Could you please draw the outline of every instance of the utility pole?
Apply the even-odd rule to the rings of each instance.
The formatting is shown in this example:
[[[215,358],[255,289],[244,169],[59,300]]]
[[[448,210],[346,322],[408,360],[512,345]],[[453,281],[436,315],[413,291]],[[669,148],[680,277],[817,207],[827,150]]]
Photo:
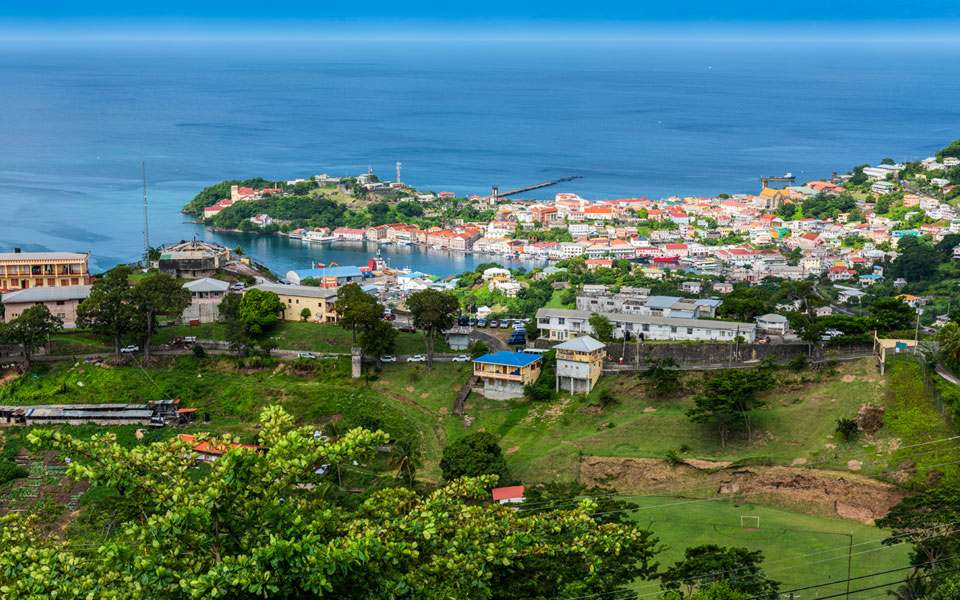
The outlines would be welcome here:
[[[149,267],[150,250],[148,222],[148,208],[146,188],[145,167],[145,160],[142,164],[143,201],[144,217],[144,266]]]
[[[915,337],[914,354],[917,355],[918,343],[919,325],[920,317],[923,313],[923,308],[917,308],[916,311],[917,315],[915,333]]]

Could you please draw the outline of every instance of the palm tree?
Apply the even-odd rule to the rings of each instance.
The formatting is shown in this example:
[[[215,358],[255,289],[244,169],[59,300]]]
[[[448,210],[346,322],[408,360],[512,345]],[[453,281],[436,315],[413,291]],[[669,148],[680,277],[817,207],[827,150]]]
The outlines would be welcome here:
[[[955,322],[950,322],[941,328],[937,335],[937,340],[944,356],[954,363],[960,362],[960,326]]]
[[[897,600],[920,600],[930,594],[935,587],[933,581],[922,576],[918,576],[918,571],[913,571],[904,582],[894,590],[888,590],[887,595],[894,597]]]
[[[392,447],[390,452],[389,463],[390,468],[397,470],[400,478],[408,487],[412,486],[415,481],[415,473],[422,466],[421,453],[407,439],[400,439],[395,442]]]

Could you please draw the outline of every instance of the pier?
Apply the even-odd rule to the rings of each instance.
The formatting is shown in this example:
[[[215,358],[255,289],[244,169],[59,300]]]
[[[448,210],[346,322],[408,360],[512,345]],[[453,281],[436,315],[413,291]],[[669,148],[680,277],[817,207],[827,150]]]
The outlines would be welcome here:
[[[575,175],[556,180],[523,187],[496,194],[497,197],[506,197],[532,190],[550,186],[581,178],[583,176]]]

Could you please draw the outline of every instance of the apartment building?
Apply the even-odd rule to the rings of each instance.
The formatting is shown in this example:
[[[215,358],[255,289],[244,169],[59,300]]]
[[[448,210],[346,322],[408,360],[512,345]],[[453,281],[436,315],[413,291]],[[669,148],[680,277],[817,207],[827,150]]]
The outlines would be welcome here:
[[[284,321],[302,321],[301,313],[305,307],[311,311],[308,321],[322,323],[337,323],[337,315],[334,307],[337,297],[337,289],[298,285],[260,284],[247,289],[258,289],[275,293],[286,307],[280,317]]]
[[[613,337],[621,338],[628,334],[648,340],[687,341],[734,341],[739,335],[747,342],[753,343],[756,336],[756,324],[684,318],[662,317],[646,315],[600,312],[600,314],[608,318],[614,327]],[[564,309],[550,309],[540,308],[536,316],[541,336],[553,341],[561,342],[594,333],[589,323],[592,312]]]
[[[23,253],[18,250],[11,253],[0,253],[0,293],[39,287],[76,286],[91,285],[91,278],[88,264],[90,253],[50,252],[33,252]]]

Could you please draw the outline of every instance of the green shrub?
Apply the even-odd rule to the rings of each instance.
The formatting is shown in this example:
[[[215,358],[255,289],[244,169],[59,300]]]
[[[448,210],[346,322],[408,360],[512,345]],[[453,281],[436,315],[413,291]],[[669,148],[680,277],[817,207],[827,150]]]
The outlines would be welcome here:
[[[193,356],[198,359],[202,359],[206,357],[206,353],[203,347],[199,345],[194,345],[192,351]]]
[[[847,418],[841,418],[837,420],[836,432],[844,437],[845,440],[850,441],[858,432],[859,428],[856,420]]]
[[[28,472],[26,470],[12,462],[0,462],[0,486],[15,479],[23,478],[28,476]]]
[[[804,369],[807,365],[807,357],[804,355],[798,355],[789,361],[788,365],[792,370],[799,371]]]

